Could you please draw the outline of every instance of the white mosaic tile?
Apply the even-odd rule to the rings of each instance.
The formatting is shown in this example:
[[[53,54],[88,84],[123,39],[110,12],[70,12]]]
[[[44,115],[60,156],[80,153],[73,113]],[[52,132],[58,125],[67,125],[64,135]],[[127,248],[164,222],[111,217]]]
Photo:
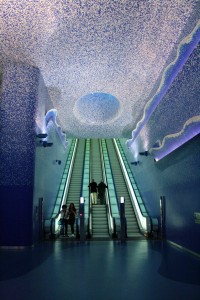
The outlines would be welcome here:
[[[11,60],[24,63],[39,68],[49,92],[53,106],[57,110],[61,127],[66,133],[68,137],[124,137],[127,127],[133,131],[142,116],[145,105],[160,79],[164,69],[173,60],[180,41],[192,31],[196,24],[199,17],[199,1],[195,0],[162,0],[142,0],[131,1],[127,0],[116,1],[112,0],[24,0],[8,0],[0,2],[1,7],[0,14],[0,56],[3,61]],[[83,117],[78,119],[74,109],[84,95],[98,92],[114,95],[121,105],[116,119],[116,114],[107,119],[103,110],[98,114],[97,121],[90,123],[90,115],[96,113],[95,108],[91,106],[90,113],[86,110],[81,111]],[[84,125],[79,119],[85,119]]]

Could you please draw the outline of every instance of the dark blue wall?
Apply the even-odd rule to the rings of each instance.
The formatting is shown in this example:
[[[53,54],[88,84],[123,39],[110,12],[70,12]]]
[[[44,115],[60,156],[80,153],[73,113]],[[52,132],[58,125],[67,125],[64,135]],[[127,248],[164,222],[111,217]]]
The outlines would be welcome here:
[[[200,212],[200,136],[197,136],[158,162],[154,162],[153,156],[139,156],[140,164],[136,166],[130,165],[146,206],[151,216],[160,218],[160,205],[159,207],[160,196],[165,196],[165,235],[166,239],[197,253],[200,253],[200,225],[195,223],[194,216],[194,212]],[[134,161],[132,155],[124,144],[124,146],[129,162]]]

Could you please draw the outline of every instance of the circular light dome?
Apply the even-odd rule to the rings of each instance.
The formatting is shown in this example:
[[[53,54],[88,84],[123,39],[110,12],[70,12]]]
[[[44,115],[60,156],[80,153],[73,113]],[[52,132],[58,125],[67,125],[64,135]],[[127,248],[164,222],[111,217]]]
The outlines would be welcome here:
[[[74,112],[77,118],[82,122],[89,124],[95,124],[99,125],[110,122],[118,116],[118,113],[120,108],[120,104],[116,97],[110,94],[97,92],[95,92],[86,95],[80,98],[76,103],[74,108]]]

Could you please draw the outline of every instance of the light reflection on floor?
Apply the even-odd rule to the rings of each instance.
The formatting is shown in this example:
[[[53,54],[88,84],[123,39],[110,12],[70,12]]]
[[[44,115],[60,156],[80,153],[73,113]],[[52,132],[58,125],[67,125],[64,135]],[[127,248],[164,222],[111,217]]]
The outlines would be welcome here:
[[[34,248],[18,251],[0,250],[0,263],[1,267],[0,280],[0,294],[4,296],[3,299],[44,299],[56,299],[59,297],[65,297],[65,299],[143,299],[181,299],[190,300],[197,299],[200,292],[200,259],[182,251],[170,245],[157,240],[139,240],[127,241],[124,245],[117,241],[92,241],[81,243],[74,241],[64,241],[50,241],[42,243]]]

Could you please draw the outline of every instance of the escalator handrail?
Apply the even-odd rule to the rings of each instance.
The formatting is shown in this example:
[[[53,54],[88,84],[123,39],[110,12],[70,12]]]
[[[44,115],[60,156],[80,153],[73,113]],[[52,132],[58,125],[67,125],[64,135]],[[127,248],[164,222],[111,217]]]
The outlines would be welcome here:
[[[125,177],[126,183],[127,181],[127,186],[129,190],[131,196],[131,200],[133,204],[134,212],[135,210],[136,215],[140,228],[141,231],[145,233],[151,233],[152,229],[152,223],[153,223],[150,217],[146,211],[146,214],[148,215],[143,215],[143,213],[141,210],[140,205],[137,200],[137,195],[136,197],[135,192],[131,182],[130,177],[125,166],[120,150],[115,139],[113,139],[116,151],[117,154]]]
[[[88,224],[87,226],[88,230],[88,234],[87,234],[89,238],[92,236],[92,221],[91,206],[91,198],[90,187],[87,188],[89,189],[88,192],[89,196],[88,203]],[[91,181],[91,162],[89,159],[89,173],[90,183]],[[90,140],[90,145],[89,150],[90,148],[89,156],[90,158],[91,150],[91,138]]]
[[[82,175],[81,186],[80,197],[82,197],[83,193],[83,187],[84,173],[85,158],[86,152],[86,143],[85,141],[84,150],[83,164],[82,171]]]
[[[66,198],[66,195],[69,185],[70,178],[73,165],[74,161],[74,159],[77,147],[77,140],[75,140],[74,148],[73,149],[73,153],[71,158],[69,167],[67,172],[67,176],[65,184],[65,187],[63,192],[62,199],[60,203],[59,210],[56,212],[60,211],[63,204]],[[67,164],[69,158],[70,152],[71,149],[70,149],[67,157],[66,164]],[[63,173],[64,175],[65,167],[64,169]],[[73,145],[74,144],[70,145],[73,146]],[[73,144],[73,141],[72,142]],[[62,182],[62,179],[61,180]],[[58,192],[59,194],[59,191]],[[55,209],[55,206],[54,207]]]
[[[109,162],[110,166],[111,176],[112,176],[113,184],[114,189],[117,202],[118,206],[118,210],[120,213],[120,206],[119,202],[116,188],[114,179],[113,172],[111,167],[110,156],[108,150],[107,144],[106,142],[106,147],[108,155]]]
[[[51,235],[56,234],[58,227],[58,219],[60,218],[59,214],[58,214],[61,209],[63,204],[65,203],[66,197],[67,192],[69,187],[69,183],[73,167],[75,155],[77,148],[77,139],[75,139],[75,142],[71,159],[67,174],[66,182],[65,183],[65,187],[62,196],[61,200],[57,208],[56,207],[56,201],[55,203],[52,215],[50,222],[50,233]],[[67,163],[70,155],[71,149],[70,147],[66,161],[66,165]],[[71,148],[73,145],[74,139],[71,144]],[[63,175],[65,171],[65,167],[63,173]],[[56,212],[55,210],[56,208]],[[61,180],[62,182],[62,179]]]
[[[92,217],[91,202],[91,193],[89,185],[88,187],[89,195],[89,199],[88,204],[89,202],[88,209],[88,237],[91,237],[92,235]],[[90,157],[89,174],[89,180],[90,178],[89,183],[90,183],[92,179],[91,176],[91,159]],[[90,151],[89,155],[91,158],[91,147],[92,143],[91,142],[91,138],[90,140],[90,148],[89,146]]]
[[[83,191],[84,185],[84,177],[86,173],[85,172],[87,157],[86,158],[87,149],[88,147],[89,151],[88,155],[90,155],[90,139],[86,139],[84,154],[84,161],[83,168],[82,181],[82,185],[81,196],[84,197],[84,200],[86,204],[85,196]],[[87,234],[89,237],[90,233],[90,222],[91,215],[90,208],[90,194],[88,191],[88,210],[84,217],[85,218],[84,223],[86,224],[87,230]],[[90,177],[90,161],[88,158],[89,168],[89,175],[88,181]],[[87,181],[87,185],[88,187],[88,183]],[[89,142],[89,147],[88,145]]]
[[[114,139],[115,143],[116,142],[115,146],[117,146],[116,149],[118,148],[119,152],[120,152],[121,158],[125,166],[126,170],[127,170],[127,167],[130,171],[129,163],[128,165],[126,157],[124,158],[123,159],[124,153],[124,152],[120,142],[118,139]],[[141,213],[143,216],[147,216],[144,214],[148,214],[148,213],[144,204],[145,203],[142,203],[145,210],[145,211],[144,213],[141,209],[141,207],[140,203],[138,203],[141,211]],[[133,186],[130,175],[129,175],[127,171],[127,175],[129,177],[130,183],[133,189],[134,190],[136,189]],[[131,175],[133,179],[136,186],[138,185],[136,183],[132,173],[131,171]],[[137,186],[137,189],[137,190],[139,194],[139,190]],[[141,200],[142,200],[141,194],[140,196]],[[137,194],[136,197],[137,199]]]
[[[112,215],[112,210],[110,202],[109,191],[110,190],[106,189],[106,201],[107,213],[108,221],[109,231],[110,235],[113,235],[114,231],[114,221]],[[105,163],[103,155],[102,144],[101,139],[100,142],[100,151],[101,163],[102,167],[103,179],[106,185],[108,186],[106,172],[105,167]]]

